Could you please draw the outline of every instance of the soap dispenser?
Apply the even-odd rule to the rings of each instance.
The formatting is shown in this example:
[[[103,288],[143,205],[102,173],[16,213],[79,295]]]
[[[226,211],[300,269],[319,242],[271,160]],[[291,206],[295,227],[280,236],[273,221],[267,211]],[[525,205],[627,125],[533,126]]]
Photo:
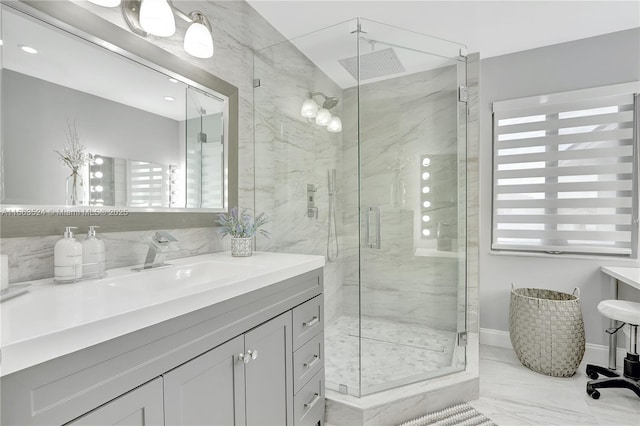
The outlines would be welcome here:
[[[54,247],[54,277],[55,281],[62,282],[76,281],[82,277],[82,244],[73,237],[72,229],[76,229],[76,227],[66,227],[63,238],[56,243]]]
[[[105,265],[106,261],[104,241],[96,236],[96,229],[100,226],[90,226],[87,235],[82,241],[83,276],[88,277],[103,277],[105,272]]]

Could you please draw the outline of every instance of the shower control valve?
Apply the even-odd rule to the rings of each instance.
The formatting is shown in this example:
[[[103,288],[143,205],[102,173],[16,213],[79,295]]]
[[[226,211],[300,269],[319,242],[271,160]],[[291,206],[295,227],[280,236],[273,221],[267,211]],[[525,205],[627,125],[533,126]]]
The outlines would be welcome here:
[[[318,190],[314,184],[307,184],[307,216],[311,218],[315,217],[317,220],[318,216],[318,209],[315,205],[315,194]]]

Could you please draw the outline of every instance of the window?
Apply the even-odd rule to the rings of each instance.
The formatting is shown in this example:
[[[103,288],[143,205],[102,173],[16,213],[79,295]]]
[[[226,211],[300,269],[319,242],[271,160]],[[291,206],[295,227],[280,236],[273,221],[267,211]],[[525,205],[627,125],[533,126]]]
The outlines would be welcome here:
[[[637,177],[638,164],[637,141],[637,101],[640,83],[625,84],[493,103],[493,218],[492,249],[560,253],[606,254],[631,256],[637,247],[638,188]]]

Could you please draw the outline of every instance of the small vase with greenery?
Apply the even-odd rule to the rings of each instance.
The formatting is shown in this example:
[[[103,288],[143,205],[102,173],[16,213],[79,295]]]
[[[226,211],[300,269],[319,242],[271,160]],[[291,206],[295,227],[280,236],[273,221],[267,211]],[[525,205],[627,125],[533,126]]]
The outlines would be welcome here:
[[[261,228],[264,225],[269,222],[269,218],[263,213],[254,218],[247,210],[243,210],[241,214],[236,206],[230,210],[229,214],[220,214],[217,221],[220,226],[218,231],[223,238],[229,234],[231,237],[231,248],[232,256],[239,257],[252,256],[252,246],[253,238],[257,233],[268,238],[270,236],[269,232]]]
[[[81,173],[82,169],[91,159],[92,155],[86,151],[86,147],[80,143],[80,139],[77,131],[75,122],[72,123],[68,122],[66,135],[67,141],[62,150],[63,151],[55,150],[62,164],[70,168],[70,174],[66,181],[66,189],[67,195],[66,204],[71,206],[84,205],[84,191],[83,178]]]

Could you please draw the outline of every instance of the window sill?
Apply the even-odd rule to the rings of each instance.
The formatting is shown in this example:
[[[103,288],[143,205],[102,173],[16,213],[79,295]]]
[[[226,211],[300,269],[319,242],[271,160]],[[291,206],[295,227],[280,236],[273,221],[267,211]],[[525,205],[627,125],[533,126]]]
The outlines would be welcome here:
[[[529,257],[561,259],[590,260],[598,263],[607,262],[611,263],[614,262],[617,264],[627,266],[640,266],[640,259],[634,258],[625,258],[617,256],[587,255],[569,253],[561,254],[553,254],[533,252],[511,252],[490,250],[488,255],[495,256]]]

